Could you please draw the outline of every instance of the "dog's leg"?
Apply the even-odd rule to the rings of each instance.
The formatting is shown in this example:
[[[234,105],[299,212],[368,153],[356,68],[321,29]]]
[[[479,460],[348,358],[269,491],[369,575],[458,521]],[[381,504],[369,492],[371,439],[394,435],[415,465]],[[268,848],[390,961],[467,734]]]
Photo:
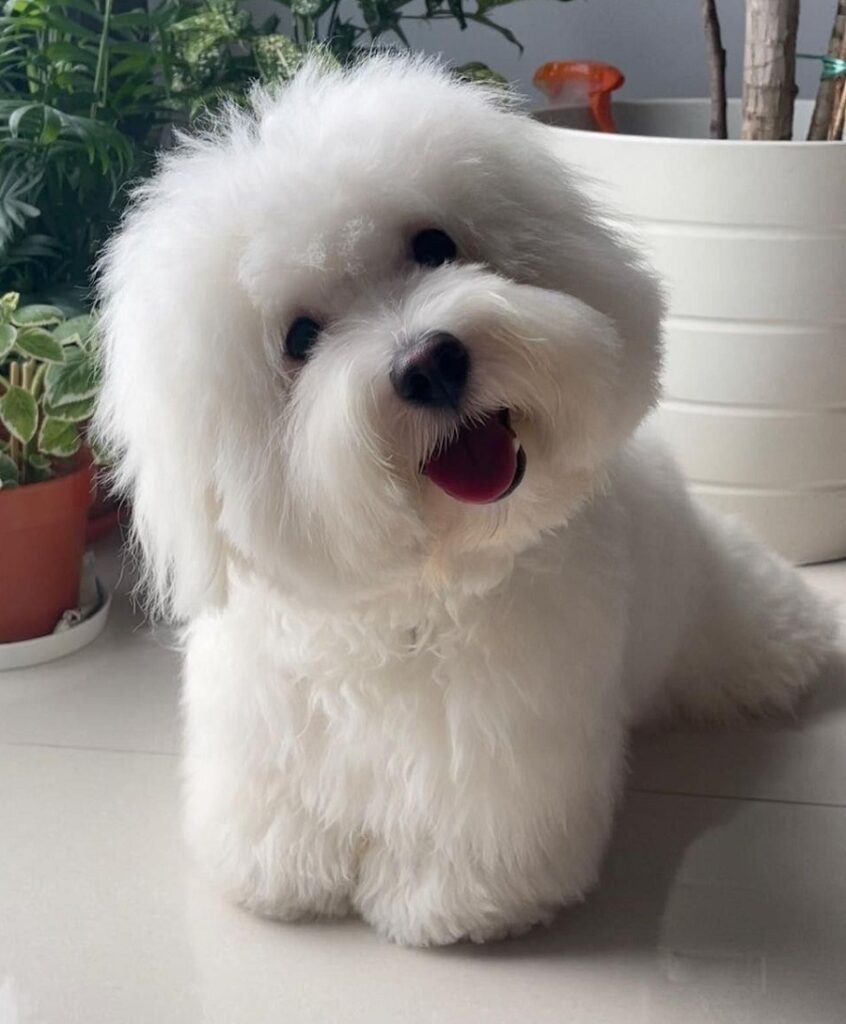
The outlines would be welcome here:
[[[726,721],[746,713],[789,708],[814,679],[831,652],[837,632],[836,621],[829,608],[808,587],[793,568],[752,539],[739,525],[698,508],[695,513],[698,536],[693,537],[695,569],[691,580],[690,613],[679,651],[668,681],[664,711],[677,710],[690,717],[705,721]]]
[[[375,794],[380,813],[362,851],[353,901],[355,909],[382,934],[404,945],[442,945],[466,939],[479,942],[525,931],[536,923],[548,921],[559,907],[581,900],[596,881],[622,784],[627,704],[621,691],[629,566],[618,539],[622,521],[617,505],[609,505],[565,538],[553,537],[543,552],[514,571],[507,592],[494,594],[441,662],[453,686],[432,687],[425,676],[410,736],[427,736],[426,743],[403,742],[380,753],[379,763],[404,766],[403,785]]]
[[[326,829],[312,816],[294,807],[280,792],[279,785],[250,771],[249,779],[240,774],[235,765],[209,764],[202,767],[189,763],[186,791],[186,838],[196,860],[213,885],[238,904],[258,914],[288,921],[321,917],[345,916],[350,911],[349,894],[355,851],[352,841],[335,829]]]
[[[215,886],[236,902],[257,913],[286,920],[323,916],[342,916],[349,912],[349,896],[356,855],[356,837],[336,826],[325,825],[316,811],[305,806],[301,797],[301,782],[310,765],[302,763],[290,709],[277,695],[284,690],[269,664],[260,656],[258,644],[239,621],[231,631],[225,618],[193,625],[187,648],[184,702],[185,733],[184,744],[185,834],[195,859]]]
[[[452,810],[443,810],[429,827],[404,836],[374,837],[363,851],[353,903],[361,916],[385,936],[402,945],[419,946],[442,945],[464,940],[483,942],[523,933],[537,923],[548,923],[560,907],[582,900],[597,880],[620,789],[623,734],[612,729],[596,740],[592,757],[576,736],[561,735],[561,746],[571,770],[566,775],[538,777],[535,788],[526,776],[522,795],[508,794],[506,783],[486,787],[474,780]]]

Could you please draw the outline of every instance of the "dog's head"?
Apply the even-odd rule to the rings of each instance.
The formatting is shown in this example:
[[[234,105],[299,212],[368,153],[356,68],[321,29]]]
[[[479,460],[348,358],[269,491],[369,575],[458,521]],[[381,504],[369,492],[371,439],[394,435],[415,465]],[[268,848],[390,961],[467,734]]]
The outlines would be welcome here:
[[[237,564],[305,597],[380,594],[424,580],[433,587],[484,587],[499,578],[513,556],[546,529],[564,524],[602,478],[604,464],[656,399],[661,303],[655,283],[624,244],[599,224],[568,172],[548,149],[549,132],[476,85],[461,84],[431,61],[376,57],[349,73],[327,73],[312,64],[277,95],[257,94],[252,115],[232,113],[213,134],[184,142],[166,158],[107,252],[102,278],[106,380],[98,417],[99,430],[122,453],[117,480],[129,494],[155,588],[178,615],[189,615],[224,594],[228,565]]]

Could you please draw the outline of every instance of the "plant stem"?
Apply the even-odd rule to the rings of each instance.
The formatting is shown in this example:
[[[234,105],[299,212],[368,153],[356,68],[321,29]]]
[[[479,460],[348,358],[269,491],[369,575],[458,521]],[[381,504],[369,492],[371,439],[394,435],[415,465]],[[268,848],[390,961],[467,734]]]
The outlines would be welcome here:
[[[839,87],[838,83],[843,83],[843,77],[838,78],[821,78],[818,89],[812,118],[807,137],[809,141],[822,141],[828,138],[836,105],[836,97]],[[846,0],[839,0],[828,45],[827,56],[846,60]]]
[[[97,107],[105,107],[106,103],[108,86],[108,42],[113,0],[104,0],[103,22],[100,36],[94,86],[94,98],[92,102],[91,113],[92,118],[96,117]]]
[[[155,50],[155,42],[157,38],[160,54],[162,82],[167,100],[172,100],[172,65],[170,47],[170,37],[164,24],[159,23],[156,31],[151,32],[149,38],[151,47]]]
[[[34,397],[37,399],[40,393],[46,373],[47,367],[47,363],[41,363],[35,373],[31,383],[30,390]]]
[[[9,452],[10,456],[17,466],[19,480],[23,483],[25,468],[25,461],[22,456],[21,443],[10,431],[10,447]],[[15,387],[20,386],[20,364],[16,362],[12,362],[10,366],[9,378],[10,386]]]
[[[723,139],[727,138],[726,99],[726,52],[722,44],[721,30],[716,0],[701,0],[706,37],[708,47],[711,103],[710,138]]]
[[[26,391],[31,391],[36,370],[36,364],[34,360],[29,360],[22,366],[21,381],[21,385]],[[23,442],[21,446],[21,454],[23,470],[24,474],[26,474],[28,464],[27,460],[30,453],[30,446],[31,442]]]
[[[341,0],[334,0],[331,10],[326,39],[327,44],[331,45],[334,34],[336,24],[340,6]]]

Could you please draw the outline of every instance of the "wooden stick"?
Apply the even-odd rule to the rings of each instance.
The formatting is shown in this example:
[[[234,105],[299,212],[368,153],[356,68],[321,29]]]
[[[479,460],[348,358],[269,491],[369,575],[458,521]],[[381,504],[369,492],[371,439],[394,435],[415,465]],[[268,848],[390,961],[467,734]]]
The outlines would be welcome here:
[[[710,111],[710,138],[727,139],[726,92],[726,52],[722,44],[721,30],[716,0],[701,0],[704,24],[708,48],[711,104]]]
[[[833,126],[832,120],[836,110],[836,99],[838,91],[838,84],[843,82],[842,78],[822,78],[819,85],[812,118],[807,137],[808,141],[822,141],[827,139]],[[838,0],[837,8],[827,51],[829,57],[846,59],[846,0]]]
[[[829,141],[838,141],[843,137],[844,129],[844,124],[846,121],[846,80],[842,75],[839,79],[839,95],[836,108],[833,115],[829,132],[827,137]]]
[[[746,37],[744,62],[743,117],[742,138],[750,140],[789,140],[792,136],[793,109],[796,89],[795,82],[796,38],[798,26],[799,0],[746,0]]]

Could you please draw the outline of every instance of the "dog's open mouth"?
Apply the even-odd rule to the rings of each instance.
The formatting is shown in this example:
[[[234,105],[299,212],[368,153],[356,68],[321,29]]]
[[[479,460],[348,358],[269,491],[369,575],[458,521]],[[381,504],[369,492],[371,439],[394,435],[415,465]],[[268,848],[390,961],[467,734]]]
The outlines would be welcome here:
[[[525,473],[526,457],[511,427],[509,411],[505,409],[488,415],[472,423],[462,424],[457,437],[437,450],[422,467],[422,472],[437,486],[454,499],[469,503],[481,504],[494,502],[506,497],[518,487]]]

